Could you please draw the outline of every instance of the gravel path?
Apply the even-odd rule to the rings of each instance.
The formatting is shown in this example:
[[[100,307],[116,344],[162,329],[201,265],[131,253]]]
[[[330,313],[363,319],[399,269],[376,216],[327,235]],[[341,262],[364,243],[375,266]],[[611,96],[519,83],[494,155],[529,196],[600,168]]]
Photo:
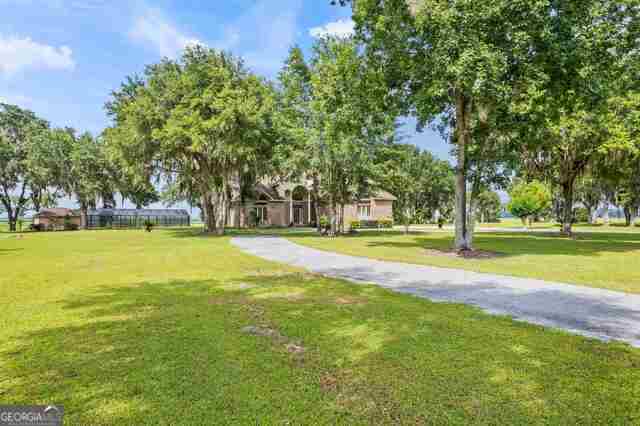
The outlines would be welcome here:
[[[266,259],[308,269],[313,272],[361,283],[373,283],[398,292],[407,293],[435,301],[462,303],[477,306],[492,314],[509,315],[518,320],[563,329],[573,333],[605,340],[620,340],[640,348],[640,295],[543,281],[459,270],[382,261],[327,252],[298,245],[286,239],[277,237],[237,237],[232,239],[232,243],[246,252]]]

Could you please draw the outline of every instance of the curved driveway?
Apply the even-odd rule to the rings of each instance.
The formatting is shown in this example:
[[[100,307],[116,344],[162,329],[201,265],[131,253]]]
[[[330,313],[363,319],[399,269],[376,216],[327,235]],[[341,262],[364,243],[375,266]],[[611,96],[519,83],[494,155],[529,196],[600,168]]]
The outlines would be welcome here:
[[[509,315],[518,320],[563,329],[573,333],[605,340],[616,339],[640,348],[640,295],[631,294],[543,281],[459,270],[382,261],[327,252],[301,246],[283,238],[275,237],[237,237],[232,239],[232,244],[253,255],[270,260],[304,268],[316,273],[360,283],[372,283],[398,292],[407,293],[435,301],[462,303],[479,307],[492,314]]]

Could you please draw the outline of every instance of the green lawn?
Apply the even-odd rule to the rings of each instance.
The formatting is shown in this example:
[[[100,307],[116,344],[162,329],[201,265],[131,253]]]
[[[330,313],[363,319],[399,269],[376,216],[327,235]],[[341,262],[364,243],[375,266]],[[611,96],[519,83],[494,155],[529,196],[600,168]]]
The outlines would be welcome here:
[[[489,259],[465,259],[429,254],[426,249],[446,250],[452,246],[452,234],[443,232],[424,232],[407,235],[397,232],[375,232],[364,232],[359,235],[331,239],[310,234],[288,236],[295,242],[320,249],[348,254],[409,263],[456,268],[577,284],[630,292],[640,293],[640,232],[581,232],[572,240],[555,234],[535,233],[515,233],[501,232],[476,234],[474,246],[478,249],[496,252],[499,256]]]
[[[201,237],[196,230],[157,230],[150,234],[142,231],[91,231],[0,235],[0,400],[3,404],[56,403],[65,405],[66,424],[428,424],[637,424],[640,420],[640,351],[618,343],[604,343],[484,314],[476,309],[459,305],[434,303],[370,286],[360,286],[307,274],[245,255],[229,244],[229,238]],[[242,327],[261,326],[268,336],[245,334]],[[391,242],[408,243],[414,240],[392,237]]]

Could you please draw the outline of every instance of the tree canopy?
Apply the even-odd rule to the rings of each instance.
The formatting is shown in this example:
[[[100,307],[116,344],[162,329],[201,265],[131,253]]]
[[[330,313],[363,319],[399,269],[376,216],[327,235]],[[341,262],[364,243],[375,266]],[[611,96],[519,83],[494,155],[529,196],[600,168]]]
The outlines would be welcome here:
[[[232,184],[248,169],[254,168],[271,157],[276,136],[273,124],[275,97],[273,88],[261,78],[249,72],[241,60],[230,54],[199,46],[186,48],[180,60],[165,59],[160,63],[147,67],[142,78],[129,78],[113,96],[107,108],[114,120],[114,126],[105,133],[110,144],[120,150],[121,158],[130,164],[143,162],[146,176],[157,175],[172,183],[188,199],[198,198],[204,213],[207,232],[224,233]]]

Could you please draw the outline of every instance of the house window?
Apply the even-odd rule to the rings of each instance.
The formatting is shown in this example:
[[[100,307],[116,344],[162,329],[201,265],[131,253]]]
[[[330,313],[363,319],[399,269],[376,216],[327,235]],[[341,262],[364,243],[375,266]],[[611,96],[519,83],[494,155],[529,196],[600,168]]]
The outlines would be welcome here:
[[[359,218],[362,219],[367,219],[371,217],[371,205],[369,204],[359,204],[358,206],[357,213]]]

